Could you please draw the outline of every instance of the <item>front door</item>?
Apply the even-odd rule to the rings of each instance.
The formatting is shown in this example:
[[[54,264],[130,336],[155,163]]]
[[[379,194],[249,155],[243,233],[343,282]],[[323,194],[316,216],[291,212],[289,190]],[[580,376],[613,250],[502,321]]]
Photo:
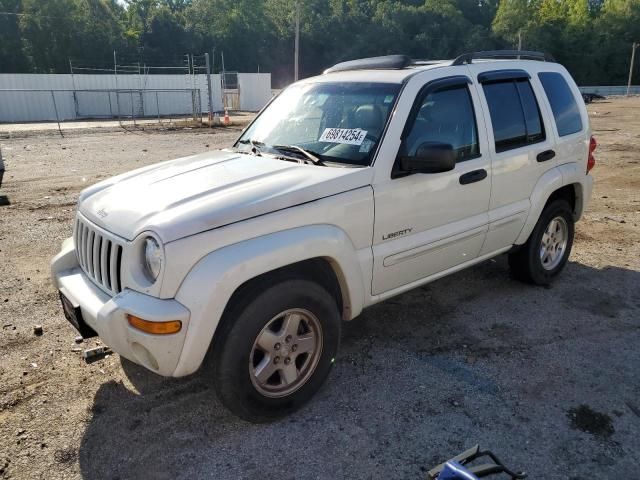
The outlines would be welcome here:
[[[401,171],[397,160],[389,177],[374,183],[375,208],[375,220],[373,244],[374,266],[372,292],[376,295],[417,284],[423,279],[473,260],[479,255],[486,235],[491,184],[491,166],[482,116],[477,114],[480,110],[477,93],[471,86],[470,79],[463,74],[426,82],[422,85],[402,133],[398,156],[414,154],[420,145],[432,142],[451,144],[455,152],[457,162],[454,170],[442,173],[422,174],[407,174]]]

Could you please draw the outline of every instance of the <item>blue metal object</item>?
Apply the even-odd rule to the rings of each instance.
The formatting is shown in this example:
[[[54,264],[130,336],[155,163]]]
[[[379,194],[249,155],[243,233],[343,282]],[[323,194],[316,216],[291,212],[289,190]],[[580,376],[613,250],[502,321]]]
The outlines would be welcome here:
[[[438,480],[479,480],[477,476],[476,476],[470,472],[459,463],[455,461],[447,461],[442,471],[438,476]]]

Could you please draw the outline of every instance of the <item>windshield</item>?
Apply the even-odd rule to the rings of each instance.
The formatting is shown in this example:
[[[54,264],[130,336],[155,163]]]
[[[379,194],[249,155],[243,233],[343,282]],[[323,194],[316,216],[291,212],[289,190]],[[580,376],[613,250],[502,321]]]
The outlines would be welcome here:
[[[246,131],[235,145],[239,149],[248,151],[257,149],[263,153],[268,153],[301,156],[299,149],[285,148],[293,146],[301,148],[317,157],[323,162],[335,162],[361,166],[369,166],[401,86],[397,84],[365,83],[346,82],[342,83],[316,83],[291,86],[281,93],[263,112]]]

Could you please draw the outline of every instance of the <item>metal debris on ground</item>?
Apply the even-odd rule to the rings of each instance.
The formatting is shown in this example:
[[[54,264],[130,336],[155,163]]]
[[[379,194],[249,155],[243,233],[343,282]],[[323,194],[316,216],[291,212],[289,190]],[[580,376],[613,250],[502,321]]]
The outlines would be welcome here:
[[[86,363],[92,363],[99,360],[103,359],[107,354],[111,353],[111,349],[106,346],[101,346],[94,348],[85,350],[82,356]]]
[[[478,444],[475,446],[428,471],[428,480],[476,480],[482,477],[504,474],[513,480],[526,478],[528,476],[523,472],[515,472],[506,467],[497,457],[495,454],[488,450],[481,450]],[[489,462],[475,465],[471,465],[474,461],[488,457]]]

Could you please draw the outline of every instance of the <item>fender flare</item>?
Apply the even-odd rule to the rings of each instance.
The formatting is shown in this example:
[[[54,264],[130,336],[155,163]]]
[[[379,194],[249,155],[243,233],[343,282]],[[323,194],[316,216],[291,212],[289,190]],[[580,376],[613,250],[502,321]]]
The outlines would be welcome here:
[[[575,162],[560,165],[559,168],[563,178],[563,186],[570,185],[574,185],[575,195],[574,222],[577,221],[582,217],[592,193],[593,183],[593,177],[585,173],[585,165]]]
[[[530,197],[530,203],[531,207],[528,216],[522,229],[518,237],[515,242],[516,245],[524,244],[528,239],[536,224],[548,199],[552,193],[563,186],[563,178],[561,170],[556,167],[545,172],[539,179],[536,184]]]
[[[585,173],[582,165],[576,162],[571,162],[554,168],[546,172],[539,179],[530,198],[531,209],[524,226],[515,242],[516,245],[524,244],[528,239],[536,224],[548,200],[555,191],[565,186],[573,185],[575,190],[575,199],[574,220],[578,221],[584,212],[592,191],[593,183],[593,178]]]
[[[357,252],[351,240],[344,231],[333,225],[312,225],[269,234],[221,248],[208,254],[195,264],[183,281],[175,298],[190,310],[192,318],[179,361],[173,376],[178,377],[193,373],[201,366],[226,306],[234,292],[244,283],[260,275],[294,263],[315,258],[326,258],[333,268],[341,287],[344,305],[348,305],[348,318],[353,318],[360,313],[364,305],[365,287]]]

